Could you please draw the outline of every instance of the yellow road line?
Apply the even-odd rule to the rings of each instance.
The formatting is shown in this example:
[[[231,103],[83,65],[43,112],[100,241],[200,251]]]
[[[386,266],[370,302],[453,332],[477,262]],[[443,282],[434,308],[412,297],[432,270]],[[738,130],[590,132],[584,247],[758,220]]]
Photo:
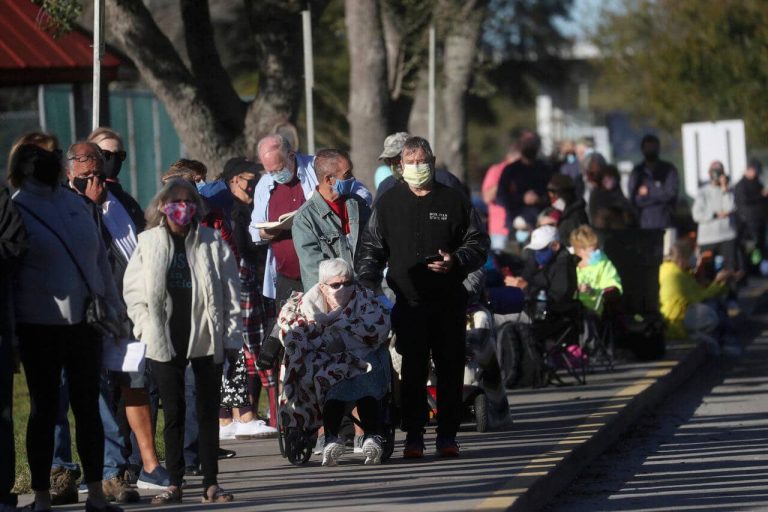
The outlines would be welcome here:
[[[536,471],[541,469],[542,463],[547,462],[549,467],[554,467],[564,459],[572,450],[567,448],[571,445],[579,445],[587,440],[592,436],[585,436],[585,432],[596,432],[605,425],[605,421],[600,420],[617,414],[618,410],[626,406],[626,400],[619,404],[613,403],[614,399],[635,396],[653,384],[657,379],[666,375],[675,367],[677,361],[663,361],[655,368],[648,371],[632,383],[621,389],[606,399],[607,403],[591,414],[580,424],[571,430],[569,434],[555,445],[542,457],[534,459],[476,507],[476,511],[505,510],[511,506],[528,488],[523,480],[535,476],[544,476],[548,472]]]

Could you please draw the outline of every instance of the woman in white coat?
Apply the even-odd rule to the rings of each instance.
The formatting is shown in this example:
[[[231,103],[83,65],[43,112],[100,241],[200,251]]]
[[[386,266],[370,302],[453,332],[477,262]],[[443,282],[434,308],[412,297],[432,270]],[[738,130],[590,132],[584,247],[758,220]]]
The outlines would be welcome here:
[[[203,203],[194,186],[184,180],[174,179],[167,182],[154,198],[146,210],[147,228],[138,238],[138,245],[128,265],[124,279],[124,297],[136,337],[147,344],[147,357],[151,374],[158,386],[165,418],[164,434],[167,466],[171,484],[168,489],[153,499],[153,505],[180,502],[182,497],[181,485],[184,474],[183,444],[185,411],[184,376],[187,365],[191,363],[195,376],[197,417],[199,429],[199,450],[204,488],[203,503],[218,503],[231,501],[234,497],[218,486],[218,407],[222,365],[226,350],[238,350],[243,344],[240,324],[238,271],[233,253],[215,230],[199,225],[200,218],[205,214]]]

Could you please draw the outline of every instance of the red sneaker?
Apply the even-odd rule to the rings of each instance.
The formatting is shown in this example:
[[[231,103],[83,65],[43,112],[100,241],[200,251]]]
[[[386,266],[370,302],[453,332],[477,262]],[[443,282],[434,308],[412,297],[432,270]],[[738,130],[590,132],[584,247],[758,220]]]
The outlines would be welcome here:
[[[406,438],[403,454],[403,458],[423,458],[425,447],[423,439],[423,434],[413,434],[415,435],[408,434]]]
[[[456,441],[455,436],[442,436],[438,434],[436,441],[436,446],[437,454],[442,457],[458,457],[460,454],[460,449],[459,445]]]

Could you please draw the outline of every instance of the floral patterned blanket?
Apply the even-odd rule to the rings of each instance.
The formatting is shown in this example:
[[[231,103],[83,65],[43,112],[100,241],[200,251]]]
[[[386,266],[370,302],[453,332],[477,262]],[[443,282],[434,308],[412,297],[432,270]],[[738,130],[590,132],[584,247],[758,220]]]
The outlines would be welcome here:
[[[281,340],[285,348],[285,371],[281,401],[280,419],[283,426],[312,430],[318,428],[322,421],[322,409],[327,391],[337,382],[368,372],[371,366],[362,358],[369,352],[387,341],[390,329],[389,311],[375,296],[372,291],[357,285],[350,301],[346,307],[328,312],[322,295],[317,284],[304,294],[294,294],[281,310],[278,320]],[[343,341],[345,349],[340,352],[330,353],[326,350],[329,344],[338,346],[339,338]]]

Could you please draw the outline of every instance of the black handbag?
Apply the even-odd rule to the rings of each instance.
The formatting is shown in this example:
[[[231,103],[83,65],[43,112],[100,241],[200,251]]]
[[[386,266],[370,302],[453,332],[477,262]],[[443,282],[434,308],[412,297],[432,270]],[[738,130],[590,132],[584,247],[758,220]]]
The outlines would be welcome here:
[[[283,348],[281,341],[279,339],[279,328],[276,321],[270,330],[266,338],[262,341],[258,356],[255,362],[256,368],[260,370],[267,370],[275,367]]]
[[[25,211],[34,218],[43,226],[51,232],[60,242],[75,266],[88,291],[89,295],[85,305],[85,322],[90,326],[99,334],[103,336],[111,336],[118,338],[122,336],[124,332],[122,324],[117,317],[119,316],[108,305],[104,298],[92,290],[85,274],[74,255],[62,237],[48,224],[39,216],[24,205],[15,201],[15,205]]]

